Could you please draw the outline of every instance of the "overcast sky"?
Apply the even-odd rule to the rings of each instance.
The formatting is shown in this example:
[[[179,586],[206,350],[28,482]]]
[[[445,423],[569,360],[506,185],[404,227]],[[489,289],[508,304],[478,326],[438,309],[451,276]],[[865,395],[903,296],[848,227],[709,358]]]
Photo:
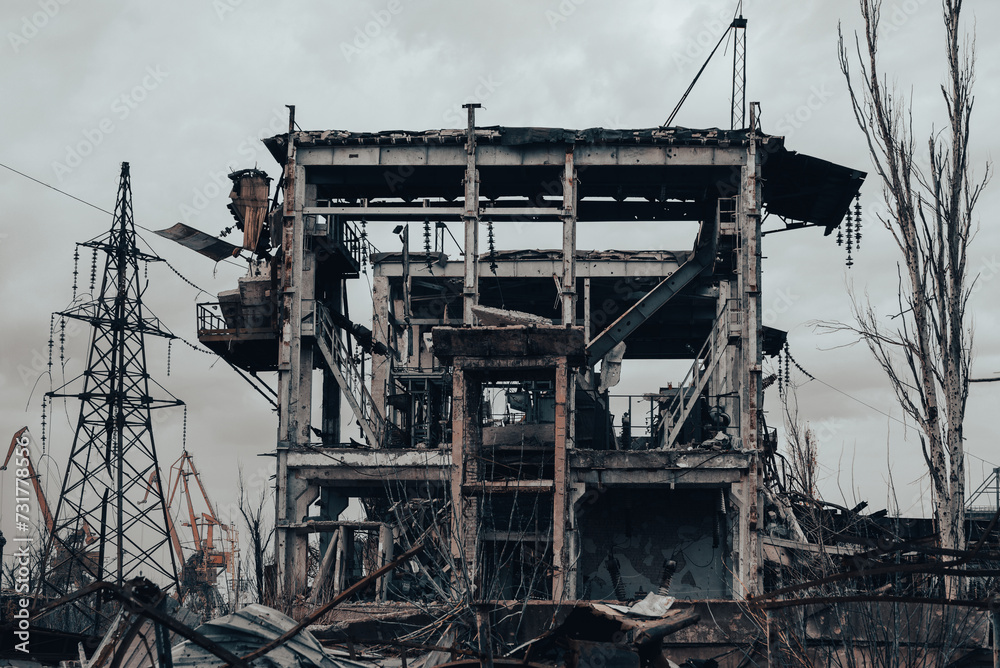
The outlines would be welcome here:
[[[368,2],[224,0],[162,3],[5,0],[0,7],[3,146],[0,162],[107,210],[113,209],[121,161],[131,162],[136,224],[159,230],[181,221],[214,235],[230,224],[225,173],[256,165],[276,177],[279,169],[257,139],[279,133],[287,126],[285,104],[297,104],[297,121],[303,129],[383,130],[461,127],[463,102],[480,101],[479,125],[650,128],[663,122],[734,14],[735,0],[515,1],[372,0]],[[928,512],[927,484],[914,430],[902,427],[899,407],[866,350],[809,328],[811,320],[850,320],[850,286],[891,315],[896,296],[896,252],[868,214],[863,242],[852,270],[844,267],[844,251],[814,229],[765,237],[764,304],[766,323],[788,331],[792,354],[818,381],[797,376],[801,412],[820,436],[822,489],[832,501],[869,499],[873,509],[885,507],[890,466],[902,512],[915,516]],[[39,377],[47,358],[49,315],[71,301],[73,244],[104,233],[112,217],[0,167],[0,272],[3,305],[0,422],[7,434],[25,425],[40,434],[40,400],[51,381]],[[763,131],[786,136],[786,147],[870,172],[866,147],[852,117],[836,54],[838,20],[850,35],[859,22],[853,1],[748,0],[748,99],[761,101]],[[188,406],[188,444],[219,507],[235,502],[237,465],[259,480],[269,474],[277,424],[270,407],[222,362],[175,344],[168,378],[165,342],[149,341],[149,372]],[[937,0],[886,0],[881,62],[891,79],[915,98],[914,125],[921,144],[934,123],[942,128],[943,32]],[[177,335],[195,342],[195,304],[234,286],[242,268],[209,260],[140,229],[152,249],[212,296],[198,293],[161,264],[150,268],[146,304]],[[970,310],[976,327],[974,376],[1000,373],[997,313],[1000,233],[991,219],[1000,202],[993,186],[979,204],[981,229],[970,252],[970,268],[981,276]],[[965,26],[980,25],[972,162],[980,176],[999,142],[988,121],[997,118],[1000,48],[989,29],[1000,23],[1000,2],[973,0],[966,3]],[[999,459],[994,424],[1000,383],[972,387],[966,426],[971,485],[976,486]],[[690,127],[728,127],[731,53],[719,51],[674,123]],[[581,248],[687,248],[692,240],[649,226],[581,227]],[[72,404],[57,407],[50,453],[61,471],[79,408]],[[157,426],[157,448],[165,469],[181,452],[181,412],[176,410]],[[623,388],[642,394],[681,377],[626,368]],[[499,226],[499,247],[559,245],[556,230],[544,229],[528,241]],[[84,366],[88,335],[69,337],[65,377],[77,376]],[[866,211],[874,211],[882,199],[879,184],[870,176],[862,192]],[[13,507],[12,471],[2,473],[3,509]],[[373,239],[383,250],[399,246],[387,230],[374,230]],[[781,422],[774,389],[768,391],[769,423]],[[53,503],[61,484],[51,467],[45,482]],[[363,278],[357,285],[352,313],[364,311]],[[89,253],[82,254],[80,284],[89,283]],[[2,529],[12,535],[11,515],[4,509]]]

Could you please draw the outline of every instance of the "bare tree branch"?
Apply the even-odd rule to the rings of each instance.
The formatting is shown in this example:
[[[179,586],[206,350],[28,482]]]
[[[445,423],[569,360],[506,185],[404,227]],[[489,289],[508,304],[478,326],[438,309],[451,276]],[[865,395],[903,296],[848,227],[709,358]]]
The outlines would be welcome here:
[[[877,0],[858,0],[864,26],[861,35],[855,34],[856,73],[840,27],[838,55],[857,125],[864,136],[889,209],[889,215],[879,217],[899,249],[899,309],[894,330],[887,327],[867,298],[863,304],[851,298],[856,324],[821,323],[829,331],[849,331],[865,343],[887,377],[903,410],[915,421],[921,432],[921,448],[932,480],[937,526],[942,547],[956,549],[964,548],[964,457],[963,426],[968,395],[972,332],[965,316],[973,282],[968,279],[968,246],[975,233],[973,210],[990,176],[990,165],[981,181],[972,181],[969,157],[975,54],[974,41],[960,34],[961,0],[942,0],[948,77],[941,90],[948,121],[944,129],[928,132],[926,172],[916,163],[911,99],[899,95],[877,63],[881,2]]]

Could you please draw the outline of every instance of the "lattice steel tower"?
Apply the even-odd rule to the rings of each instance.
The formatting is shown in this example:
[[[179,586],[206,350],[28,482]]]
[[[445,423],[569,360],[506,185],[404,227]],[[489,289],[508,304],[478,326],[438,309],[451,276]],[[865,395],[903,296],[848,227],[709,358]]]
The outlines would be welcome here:
[[[57,315],[89,322],[93,329],[83,389],[77,393],[66,393],[67,384],[47,396],[78,398],[80,409],[77,427],[42,565],[42,596],[62,596],[91,581],[102,580],[120,585],[141,574],[162,587],[177,585],[176,565],[169,545],[168,522],[152,428],[151,410],[183,404],[149,377],[146,366],[145,335],[174,338],[155,318],[143,312],[140,262],[161,261],[159,257],[137,251],[128,164],[123,162],[112,228],[106,236],[81,244],[107,256],[98,296]],[[156,386],[163,399],[150,396],[150,383]],[[142,500],[150,486],[149,499]],[[79,612],[91,617],[82,606]]]
[[[730,27],[733,32],[734,45],[731,102],[731,129],[742,129],[745,125],[746,95],[746,34],[747,20],[740,11],[739,16],[734,18]]]

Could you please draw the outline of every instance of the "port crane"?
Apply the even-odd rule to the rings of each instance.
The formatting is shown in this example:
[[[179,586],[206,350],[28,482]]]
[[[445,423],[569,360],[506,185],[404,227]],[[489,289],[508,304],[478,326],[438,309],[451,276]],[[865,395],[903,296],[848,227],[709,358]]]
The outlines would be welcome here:
[[[178,560],[183,566],[180,576],[181,594],[183,598],[194,597],[189,605],[196,609],[214,610],[222,602],[216,586],[220,572],[225,571],[232,581],[236,581],[237,548],[238,534],[235,526],[223,523],[218,517],[190,453],[185,449],[170,468],[166,495],[165,493],[170,541]],[[186,556],[174,514],[175,510],[180,516],[186,511],[187,519],[179,524],[191,531],[191,548]],[[194,492],[199,493],[207,511],[196,512]],[[159,482],[154,471],[147,485],[147,496]],[[189,482],[193,477],[195,485]]]
[[[68,564],[71,553],[82,549],[83,563],[87,564],[92,576],[87,578],[81,573],[75,573],[74,581],[79,584],[84,584],[94,579],[95,575],[99,570],[98,565],[100,552],[97,547],[86,549],[99,540],[88,523],[84,518],[80,530],[65,538],[56,541],[57,554],[53,566],[53,571]],[[30,457],[25,457],[28,476],[34,492],[37,505],[42,518],[46,533],[52,534],[54,525],[54,519],[38,475]],[[6,470],[19,442],[28,431],[26,425],[15,433],[0,471]]]

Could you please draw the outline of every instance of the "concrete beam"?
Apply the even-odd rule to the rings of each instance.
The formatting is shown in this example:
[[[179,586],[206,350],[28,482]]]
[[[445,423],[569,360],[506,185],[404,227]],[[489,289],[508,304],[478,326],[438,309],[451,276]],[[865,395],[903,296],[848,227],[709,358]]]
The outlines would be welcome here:
[[[661,278],[672,275],[682,264],[675,258],[688,256],[688,252],[679,251],[675,254],[664,250],[659,258],[651,255],[614,259],[590,259],[583,255],[577,254],[575,271],[577,278]],[[497,257],[497,278],[549,278],[554,274],[558,275],[562,270],[561,257],[512,259]],[[444,278],[463,278],[463,265],[456,262],[434,263],[429,270],[419,254],[410,254],[410,275],[414,278],[439,279]],[[392,256],[375,257],[375,276],[402,277],[403,273],[402,263],[395,261]],[[482,263],[486,258],[479,258]]]
[[[628,470],[674,469],[683,471],[698,470],[729,470],[748,471],[754,457],[753,453],[738,452],[653,450],[649,451],[581,450],[575,450],[571,455],[570,464],[573,469]]]
[[[315,146],[298,148],[298,163],[309,166],[377,167],[397,168],[403,166],[417,168],[424,166],[444,166],[465,167],[467,159],[466,147],[460,144],[445,145],[397,146]],[[578,167],[589,166],[737,166],[743,163],[744,151],[741,146],[643,146],[606,144],[573,147],[574,161]],[[564,161],[566,150],[565,145],[551,144],[506,145],[480,145],[476,147],[475,162],[482,167],[560,167]]]
[[[289,449],[286,459],[288,469],[350,468],[422,468],[451,467],[451,453],[445,450],[385,449],[370,450],[341,448],[324,448],[318,451],[311,449],[307,450]]]
[[[690,201],[677,201],[657,202],[629,200],[620,202],[595,199],[582,199],[577,208],[577,219],[581,222],[631,223],[636,221],[668,223],[677,221],[698,222],[702,209],[701,203]],[[458,222],[465,211],[463,206],[443,204],[432,206],[420,206],[393,201],[384,202],[378,200],[358,205],[320,204],[303,208],[303,215],[330,216],[342,216],[352,219],[364,219],[369,222],[384,221],[421,221],[427,218]],[[535,201],[532,207],[526,198],[488,203],[484,200],[478,201],[479,214],[501,223],[508,221],[523,223],[542,221],[557,221],[568,212],[553,200],[551,206],[542,206],[546,203]]]

